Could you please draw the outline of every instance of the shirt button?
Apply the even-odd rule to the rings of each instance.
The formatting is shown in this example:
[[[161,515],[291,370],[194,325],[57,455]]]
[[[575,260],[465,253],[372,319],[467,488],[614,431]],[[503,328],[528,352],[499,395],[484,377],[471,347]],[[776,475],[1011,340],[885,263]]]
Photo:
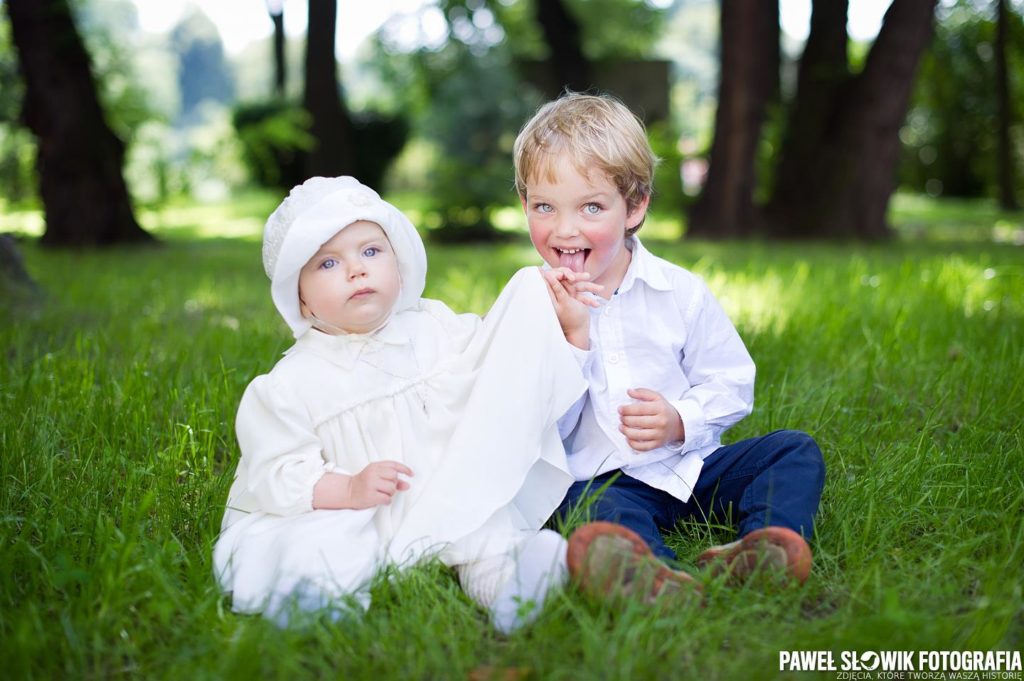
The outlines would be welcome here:
[[[618,353],[612,353],[608,358],[608,362],[611,364],[615,364],[618,363],[619,357]]]

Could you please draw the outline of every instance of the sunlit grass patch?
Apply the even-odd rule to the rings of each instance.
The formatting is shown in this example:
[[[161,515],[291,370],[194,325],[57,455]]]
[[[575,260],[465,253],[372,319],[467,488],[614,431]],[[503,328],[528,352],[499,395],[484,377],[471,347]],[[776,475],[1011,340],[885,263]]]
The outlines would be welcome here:
[[[1012,213],[1000,210],[994,199],[968,199],[948,198],[936,199],[921,195],[897,192],[890,201],[889,217],[900,236],[910,239],[926,238],[945,241],[992,241],[1024,246],[1024,218],[1020,212]]]

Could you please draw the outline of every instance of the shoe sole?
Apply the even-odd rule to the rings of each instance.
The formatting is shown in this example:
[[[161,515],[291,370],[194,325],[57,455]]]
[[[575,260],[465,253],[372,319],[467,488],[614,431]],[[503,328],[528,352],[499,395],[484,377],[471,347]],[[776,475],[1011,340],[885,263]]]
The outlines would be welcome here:
[[[797,533],[787,528],[772,526],[753,531],[746,536],[735,546],[726,550],[711,550],[703,552],[696,560],[697,566],[710,567],[713,577],[728,573],[731,581],[737,582],[744,581],[760,570],[765,568],[776,571],[783,571],[800,584],[806,583],[813,562],[811,552],[805,540]]]
[[[643,603],[650,605],[660,597],[684,593],[701,595],[702,587],[694,578],[682,572],[672,570],[660,561],[641,537],[628,528],[612,523],[598,521],[582,526],[568,539],[567,562],[570,574],[584,593],[599,599],[618,598],[630,599],[639,597]],[[591,555],[591,551],[598,552],[598,556]],[[600,565],[592,565],[596,559]]]

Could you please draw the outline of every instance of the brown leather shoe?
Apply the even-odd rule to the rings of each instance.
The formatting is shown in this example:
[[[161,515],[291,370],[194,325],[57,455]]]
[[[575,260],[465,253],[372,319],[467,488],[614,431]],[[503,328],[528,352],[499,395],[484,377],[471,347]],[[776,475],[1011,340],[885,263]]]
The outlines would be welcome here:
[[[740,540],[728,544],[712,547],[701,554],[696,561],[698,566],[709,568],[713,576],[728,574],[730,582],[738,583],[745,581],[761,568],[783,572],[798,583],[803,584],[808,578],[812,564],[812,554],[806,541],[797,533],[787,528],[775,526],[769,526],[751,532]]]
[[[592,522],[581,527],[572,534],[568,543],[567,561],[570,574],[583,592],[593,598],[603,600],[638,599],[650,605],[660,598],[682,596],[701,602],[702,586],[686,572],[672,570],[655,557],[644,540],[632,530],[617,524],[606,522]]]

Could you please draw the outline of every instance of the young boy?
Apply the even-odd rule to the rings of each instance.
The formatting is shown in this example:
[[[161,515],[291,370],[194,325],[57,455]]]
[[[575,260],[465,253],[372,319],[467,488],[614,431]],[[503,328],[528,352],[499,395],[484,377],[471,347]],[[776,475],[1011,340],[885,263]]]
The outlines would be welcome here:
[[[563,516],[589,493],[605,487],[588,508],[590,519],[617,523],[634,531],[664,560],[676,558],[659,533],[686,519],[731,518],[737,526],[739,541],[706,550],[697,561],[715,574],[726,571],[740,580],[765,563],[782,569],[801,583],[807,578],[812,559],[806,540],[811,537],[824,479],[824,462],[817,444],[803,432],[779,431],[722,447],[720,435],[752,410],[755,367],[739,335],[701,278],[646,251],[636,235],[644,220],[652,192],[654,158],[641,121],[613,97],[568,94],[542,107],[519,133],[514,148],[516,185],[527,217],[532,243],[549,267],[590,273],[590,281],[603,286],[599,309],[589,309],[566,295],[560,303],[575,307],[572,324],[562,323],[567,336],[590,338],[585,371],[590,389],[559,424],[575,482],[557,512]]]

